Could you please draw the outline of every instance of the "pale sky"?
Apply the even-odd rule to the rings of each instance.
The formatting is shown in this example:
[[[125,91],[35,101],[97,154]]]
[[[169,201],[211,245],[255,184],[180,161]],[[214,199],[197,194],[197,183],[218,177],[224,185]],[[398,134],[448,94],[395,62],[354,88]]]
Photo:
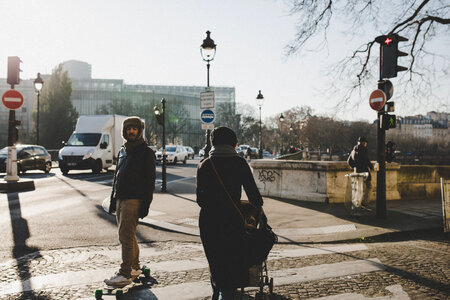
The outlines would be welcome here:
[[[354,99],[359,106],[353,110],[337,113],[333,108],[339,98],[325,97],[322,91],[328,86],[327,68],[331,63],[341,59],[357,45],[372,39],[373,35],[350,41],[341,33],[340,28],[334,28],[330,34],[328,47],[319,53],[312,52],[292,57],[285,57],[284,46],[294,38],[296,19],[288,14],[288,8],[284,0],[165,0],[79,0],[75,1],[59,0],[0,0],[0,24],[1,32],[0,55],[0,78],[6,78],[7,56],[19,56],[23,62],[21,79],[35,78],[37,72],[49,74],[59,63],[73,59],[92,64],[92,78],[122,79],[128,84],[193,85],[199,86],[206,85],[206,63],[202,61],[199,49],[208,29],[217,46],[216,59],[211,62],[210,85],[232,86],[236,87],[236,102],[256,106],[255,99],[260,89],[265,98],[262,110],[263,118],[273,116],[295,106],[309,105],[318,114],[335,114],[336,118],[354,120],[364,119],[372,121],[377,114],[369,107],[368,98],[372,88],[363,91],[363,100]],[[410,107],[406,99],[396,102],[396,114],[401,115],[424,113],[431,110],[449,110],[450,80],[443,80],[442,89],[434,92],[440,101]],[[450,50],[448,37],[440,46]],[[393,95],[400,100],[402,95]],[[375,77],[378,70],[373,70]]]

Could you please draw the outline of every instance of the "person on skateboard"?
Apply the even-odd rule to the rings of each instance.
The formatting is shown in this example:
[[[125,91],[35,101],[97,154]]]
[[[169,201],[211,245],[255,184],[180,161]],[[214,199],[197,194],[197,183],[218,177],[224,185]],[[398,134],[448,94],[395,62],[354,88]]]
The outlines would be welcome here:
[[[131,284],[132,280],[140,275],[141,271],[139,259],[139,248],[136,236],[137,227],[139,218],[143,218],[148,215],[150,203],[152,202],[155,183],[155,155],[152,149],[149,148],[143,137],[145,126],[139,117],[129,117],[123,121],[122,128],[122,136],[125,142],[120,151],[118,156],[118,160],[114,176],[109,213],[116,213],[116,218],[118,226],[118,232],[121,249],[122,261],[119,271],[110,278],[103,281],[108,285],[115,287],[121,287]]]

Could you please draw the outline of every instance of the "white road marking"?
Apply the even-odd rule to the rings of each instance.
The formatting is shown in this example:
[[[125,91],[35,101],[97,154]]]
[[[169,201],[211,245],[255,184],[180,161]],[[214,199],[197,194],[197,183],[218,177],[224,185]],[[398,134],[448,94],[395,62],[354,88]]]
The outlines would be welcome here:
[[[398,300],[409,300],[411,299],[405,291],[403,290],[401,285],[393,285],[391,286],[386,287],[386,291],[387,290],[392,293],[392,296],[385,296],[372,298],[370,297],[365,297],[364,295],[360,294],[352,293],[348,293],[324,297],[312,299],[309,300],[389,300],[393,299]]]
[[[328,226],[324,227],[302,228],[293,228],[273,229],[277,234],[282,236],[285,235],[291,235],[300,236],[315,235],[328,234],[346,232],[355,231],[357,230],[355,224],[346,224],[344,225]]]

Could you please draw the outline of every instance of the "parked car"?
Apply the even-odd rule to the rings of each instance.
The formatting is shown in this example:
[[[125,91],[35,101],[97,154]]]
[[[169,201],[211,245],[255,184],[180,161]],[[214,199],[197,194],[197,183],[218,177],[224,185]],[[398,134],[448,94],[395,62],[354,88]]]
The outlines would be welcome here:
[[[240,145],[236,148],[236,152],[240,155],[238,156],[245,157],[247,149],[247,148],[251,147],[248,145]]]
[[[188,156],[188,152],[186,151],[185,147],[179,145],[175,145],[173,146],[166,146],[166,160],[168,163],[172,163],[176,164],[177,162],[181,162],[184,164],[186,164]],[[162,148],[157,152],[156,153],[156,162],[159,162],[158,163],[162,161]]]
[[[268,151],[266,150],[264,150],[263,153],[263,158],[270,159],[272,159],[276,157]]]
[[[251,157],[252,159],[256,159],[259,158],[259,149],[255,147],[250,147],[251,151]]]
[[[45,172],[45,173],[49,173],[52,167],[51,156],[44,147],[37,145],[16,145],[17,157],[17,168],[18,172],[23,174],[29,170],[41,170]],[[0,173],[6,173],[6,163],[8,152],[8,146],[0,150]]]
[[[199,155],[200,157],[204,157],[205,153],[205,148],[206,146],[202,148],[199,150]]]
[[[185,148],[188,154],[188,159],[191,158],[189,159],[194,159],[195,153],[192,147],[186,146]]]

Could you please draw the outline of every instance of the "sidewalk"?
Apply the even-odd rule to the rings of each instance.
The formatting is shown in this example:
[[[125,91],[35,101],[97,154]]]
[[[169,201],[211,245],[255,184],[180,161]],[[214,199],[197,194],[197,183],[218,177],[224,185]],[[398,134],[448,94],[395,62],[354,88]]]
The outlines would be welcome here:
[[[346,211],[343,204],[330,204],[289,200],[264,197],[264,210],[271,226],[278,235],[280,243],[318,243],[333,242],[372,238],[377,236],[389,234],[443,228],[442,221],[442,205],[440,200],[432,201],[387,201],[387,216],[384,220],[376,218],[375,203],[371,203],[373,210],[365,215],[357,218],[351,218]],[[193,235],[199,235],[198,222],[199,208],[195,201],[196,195],[192,193],[185,193],[182,187],[175,188],[174,184],[168,193],[155,193],[150,215],[141,222],[162,229]]]

